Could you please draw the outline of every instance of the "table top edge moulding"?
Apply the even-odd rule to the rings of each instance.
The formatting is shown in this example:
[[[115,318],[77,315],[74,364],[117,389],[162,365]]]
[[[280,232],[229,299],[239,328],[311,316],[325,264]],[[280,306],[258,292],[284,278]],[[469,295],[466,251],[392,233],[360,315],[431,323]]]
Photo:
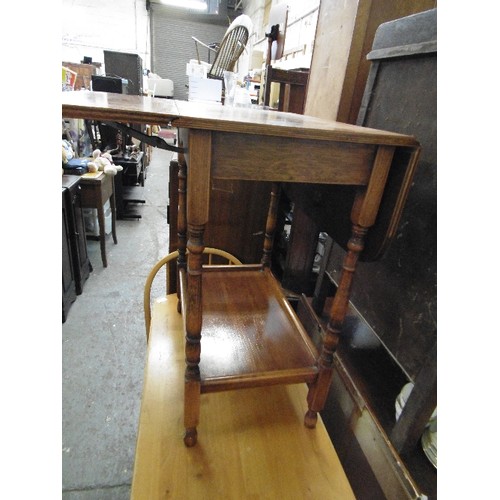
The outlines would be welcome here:
[[[298,138],[383,145],[418,147],[418,142],[415,138],[405,135],[316,118],[311,116],[263,109],[255,107],[250,108],[228,107],[215,103],[197,103],[186,101],[176,101],[179,112],[179,119],[176,123],[176,127],[189,129],[193,128],[214,131],[232,132],[245,134],[276,135],[283,137]]]
[[[91,91],[75,91],[71,92],[62,92],[62,118],[79,118],[123,123],[168,125],[174,119],[178,118],[178,113],[175,101],[168,99],[153,98],[141,96],[92,91]]]
[[[170,124],[179,128],[234,132],[247,134],[274,135],[293,138],[311,138],[309,139],[384,145],[418,147],[418,141],[410,136],[316,118],[311,116],[260,109],[250,108],[227,107],[216,103],[204,103],[99,92],[62,92],[62,113],[64,118],[84,118],[128,123],[161,124]]]

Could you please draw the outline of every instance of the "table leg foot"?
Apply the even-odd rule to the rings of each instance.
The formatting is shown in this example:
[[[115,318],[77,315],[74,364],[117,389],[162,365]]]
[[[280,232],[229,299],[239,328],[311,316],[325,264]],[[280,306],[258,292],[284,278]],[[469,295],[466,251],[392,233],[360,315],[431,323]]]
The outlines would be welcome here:
[[[184,439],[184,443],[186,447],[191,447],[197,444],[197,429],[195,428],[187,428],[185,432]]]
[[[304,425],[308,428],[312,429],[316,427],[317,419],[317,412],[310,410],[308,410],[305,415],[304,421]]]

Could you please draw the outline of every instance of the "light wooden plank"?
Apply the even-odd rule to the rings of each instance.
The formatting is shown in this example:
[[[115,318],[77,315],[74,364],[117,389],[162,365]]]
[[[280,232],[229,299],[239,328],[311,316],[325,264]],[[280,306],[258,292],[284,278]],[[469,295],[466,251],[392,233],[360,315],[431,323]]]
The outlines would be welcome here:
[[[436,0],[414,0],[410,2],[398,0],[360,0],[347,2],[343,0],[321,0],[305,105],[305,114],[347,123],[356,123],[370,67],[370,63],[366,57],[372,47],[377,28],[383,23],[436,7]]]
[[[177,312],[177,296],[170,295],[154,305],[138,434],[131,498],[135,500],[177,498],[202,499],[271,499],[338,498],[343,500],[355,498],[321,418],[315,430],[304,428],[303,417],[306,411],[306,384],[257,388],[202,395],[198,444],[191,448],[186,448],[183,441],[184,340],[181,316]]]

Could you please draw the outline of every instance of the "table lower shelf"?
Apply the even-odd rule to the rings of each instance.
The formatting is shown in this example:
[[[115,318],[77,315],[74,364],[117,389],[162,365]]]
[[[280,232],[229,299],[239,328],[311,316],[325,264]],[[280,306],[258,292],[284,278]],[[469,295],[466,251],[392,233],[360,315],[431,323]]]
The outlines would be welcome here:
[[[202,282],[202,295],[203,319],[201,335],[201,356],[200,367],[202,392],[206,392],[287,383],[312,382],[318,373],[317,362],[317,351],[270,271],[252,266],[204,266]],[[188,298],[182,297],[184,309]],[[185,291],[186,287],[182,285],[181,290]]]
[[[124,202],[145,203],[144,188],[143,186],[123,186],[123,198]]]
[[[117,212],[117,219],[121,220],[128,219],[141,219],[142,215],[131,208],[131,204],[145,204],[144,191],[144,187],[138,186],[122,186],[120,192],[120,199]]]

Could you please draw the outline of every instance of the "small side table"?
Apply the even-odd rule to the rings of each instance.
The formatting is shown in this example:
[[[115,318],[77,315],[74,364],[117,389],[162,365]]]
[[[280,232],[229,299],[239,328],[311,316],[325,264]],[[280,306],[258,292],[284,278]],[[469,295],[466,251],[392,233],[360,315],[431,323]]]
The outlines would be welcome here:
[[[112,234],[114,243],[117,244],[116,227],[116,207],[115,200],[114,177],[110,175],[107,175],[102,172],[90,173],[82,175],[80,180],[82,208],[93,208],[97,209],[99,229],[99,236],[102,262],[104,267],[107,267],[105,223],[104,206],[107,201],[110,200],[112,223]]]

